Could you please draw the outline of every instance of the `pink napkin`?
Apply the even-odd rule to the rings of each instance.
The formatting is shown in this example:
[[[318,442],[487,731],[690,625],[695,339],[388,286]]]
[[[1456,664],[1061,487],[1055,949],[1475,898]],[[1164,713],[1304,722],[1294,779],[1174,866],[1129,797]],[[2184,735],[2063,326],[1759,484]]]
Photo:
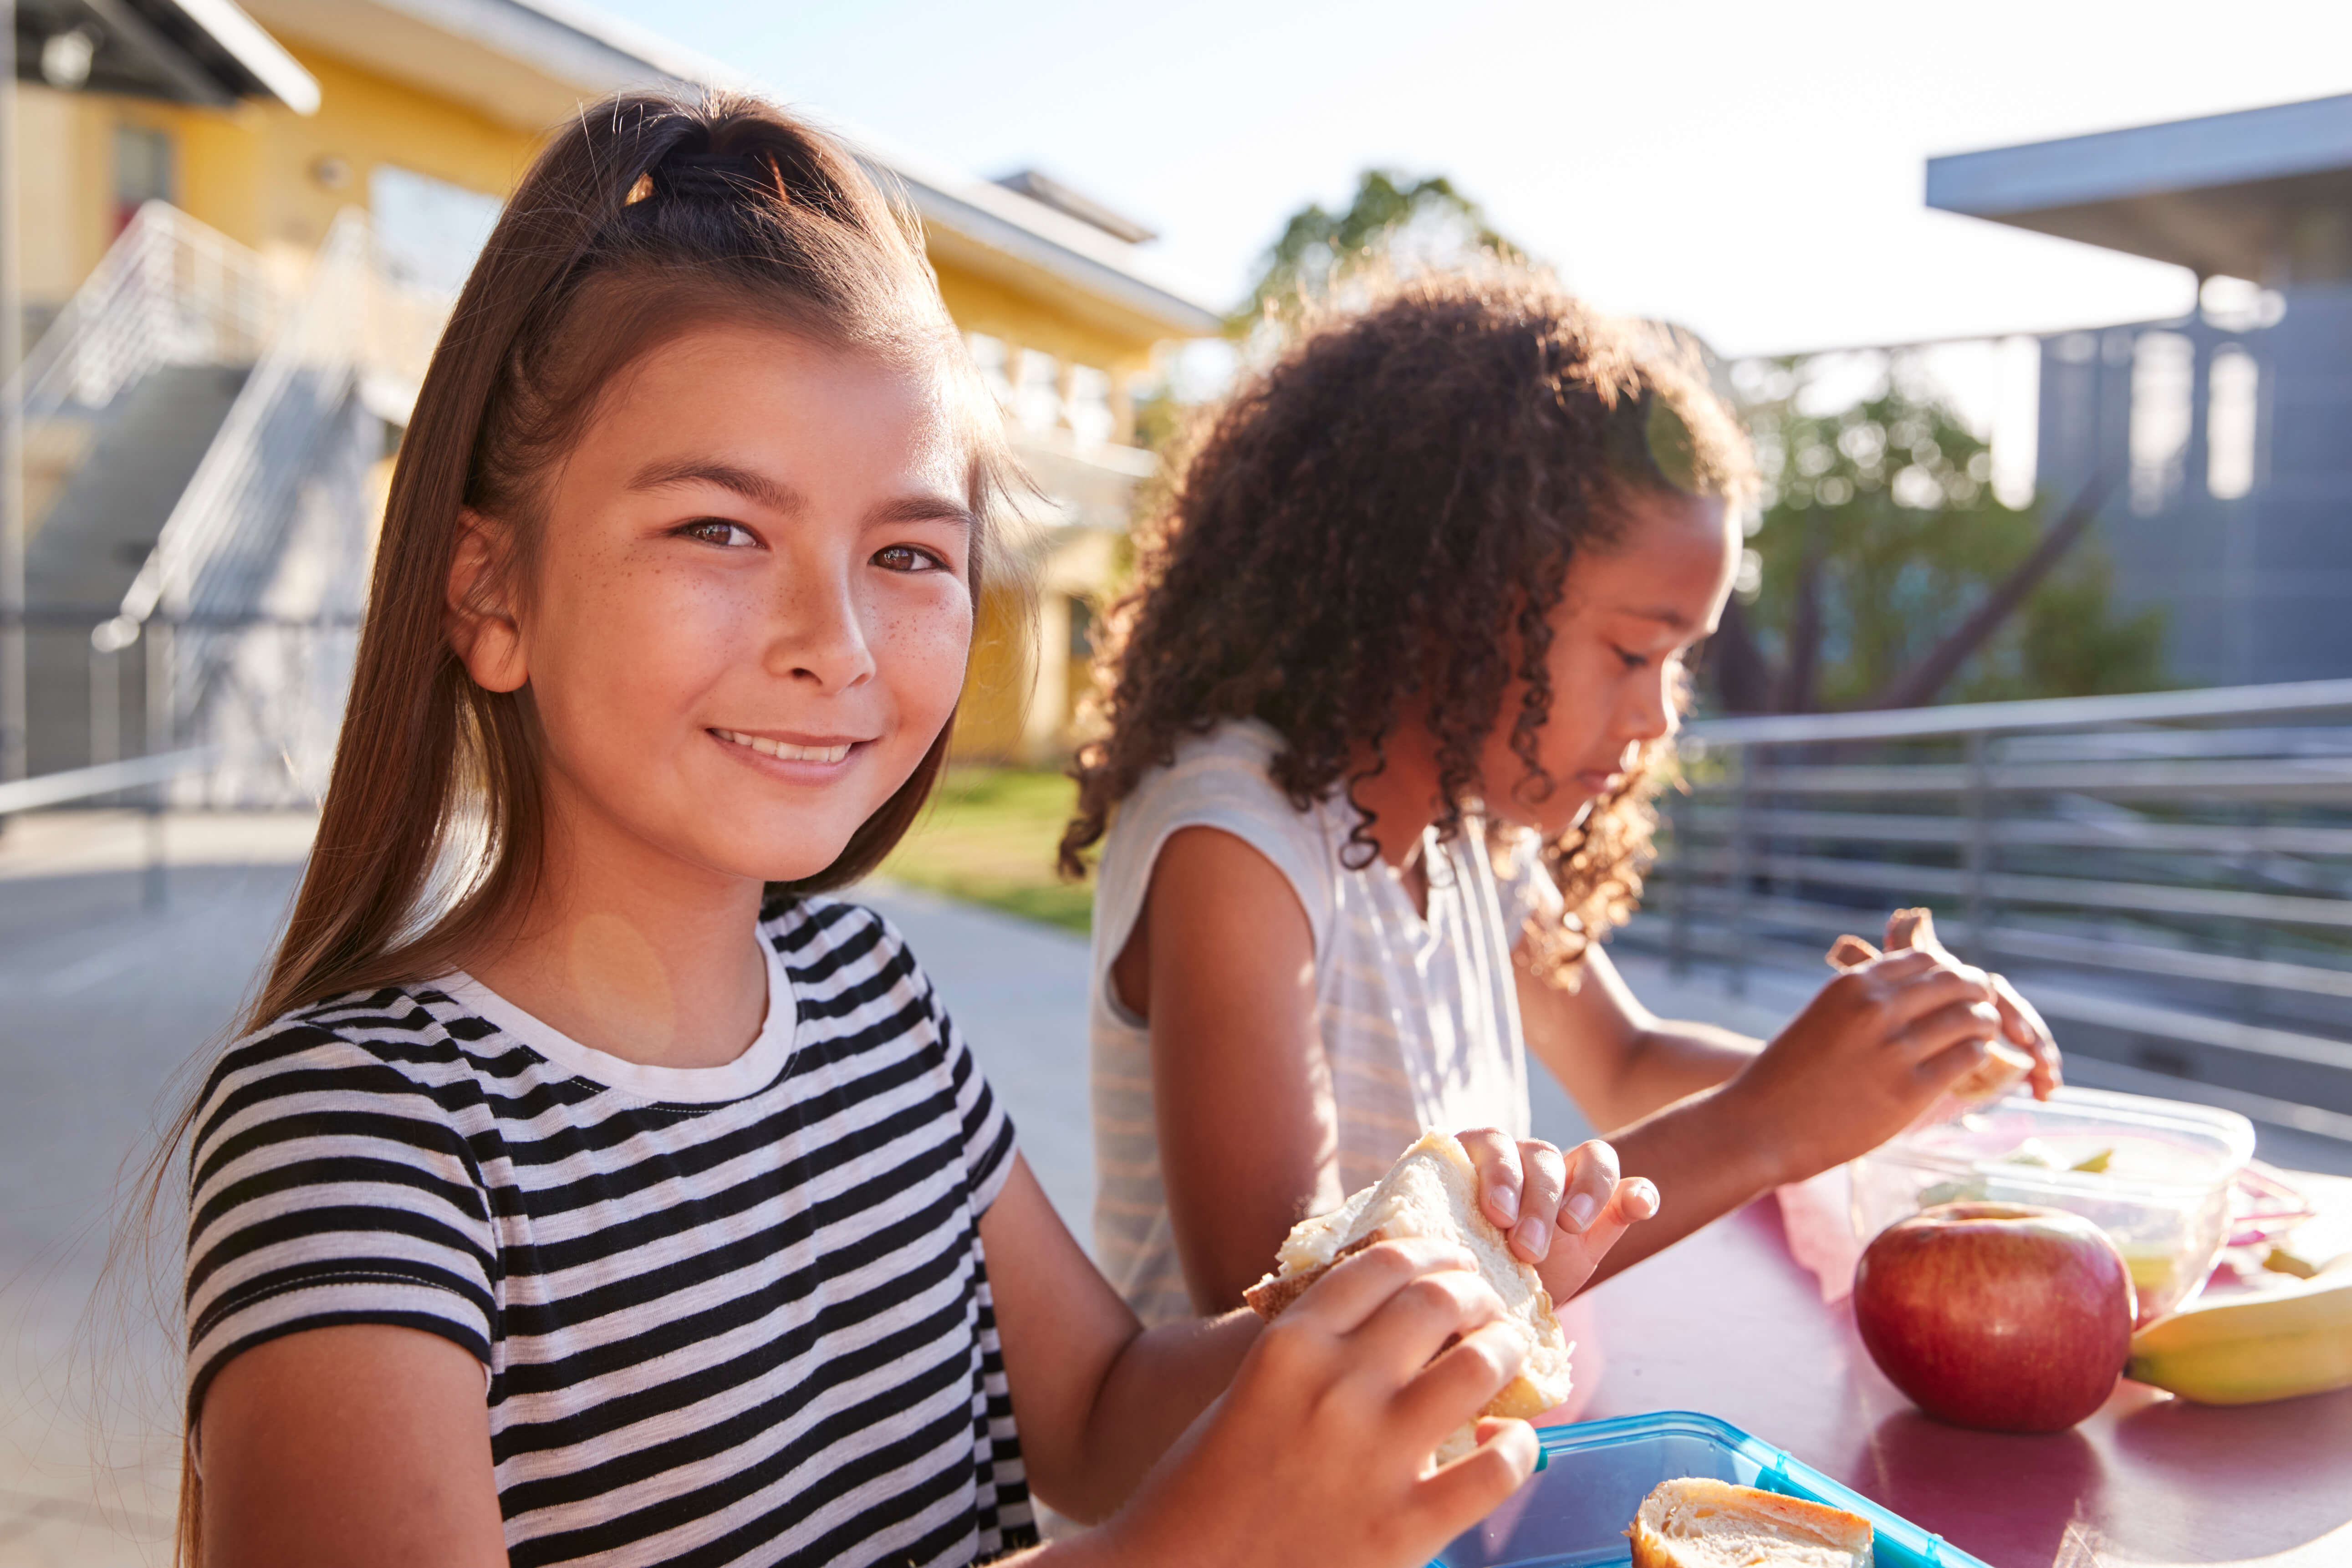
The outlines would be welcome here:
[[[1824,1305],[1835,1305],[1852,1293],[1853,1274],[1863,1248],[1853,1235],[1850,1216],[1851,1190],[1847,1168],[1841,1164],[1801,1183],[1780,1186],[1776,1191],[1789,1247],[1794,1258],[1818,1279]]]

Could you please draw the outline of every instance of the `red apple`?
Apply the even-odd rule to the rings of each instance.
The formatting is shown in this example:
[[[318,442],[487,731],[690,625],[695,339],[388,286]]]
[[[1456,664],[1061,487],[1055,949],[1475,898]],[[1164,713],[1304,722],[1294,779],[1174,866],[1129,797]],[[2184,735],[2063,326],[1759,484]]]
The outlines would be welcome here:
[[[2063,1211],[2005,1204],[1956,1203],[1931,1207],[1886,1229],[1864,1250],[1856,1272],[1853,1303],[1860,1335],[1880,1369],[1927,1413],[1960,1425],[2002,1431],[2044,1432],[2068,1428],[2097,1409],[2113,1389],[2125,1364],[2136,1314],[2135,1293],[2125,1260],[2112,1240],[2089,1220]]]

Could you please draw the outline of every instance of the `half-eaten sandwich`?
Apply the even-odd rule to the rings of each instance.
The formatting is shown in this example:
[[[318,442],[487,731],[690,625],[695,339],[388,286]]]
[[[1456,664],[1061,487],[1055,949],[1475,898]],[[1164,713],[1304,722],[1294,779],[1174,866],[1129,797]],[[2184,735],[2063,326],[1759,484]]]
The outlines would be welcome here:
[[[1273,1320],[1340,1258],[1381,1241],[1429,1237],[1458,1243],[1477,1258],[1481,1274],[1503,1301],[1507,1321],[1527,1344],[1528,1357],[1519,1374],[1483,1408],[1482,1415],[1528,1419],[1560,1404],[1570,1392],[1570,1351],[1554,1313],[1553,1304],[1536,1270],[1511,1253],[1506,1235],[1478,1210],[1475,1168],[1459,1141],[1446,1133],[1430,1132],[1407,1150],[1381,1181],[1351,1195],[1339,1209],[1296,1225],[1279,1250],[1277,1269],[1245,1292],[1245,1300],[1263,1318]],[[1436,1452],[1441,1464],[1471,1450],[1475,1423],[1457,1430]]]
[[[1663,1482],[1646,1497],[1630,1530],[1633,1568],[1872,1568],[1874,1531],[1864,1517],[1822,1504],[1712,1479],[1692,1478]]]

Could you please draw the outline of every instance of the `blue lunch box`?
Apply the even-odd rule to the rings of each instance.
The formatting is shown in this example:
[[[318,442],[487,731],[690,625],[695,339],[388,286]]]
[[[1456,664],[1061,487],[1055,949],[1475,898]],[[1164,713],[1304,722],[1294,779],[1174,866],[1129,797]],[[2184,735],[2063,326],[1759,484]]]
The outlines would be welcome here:
[[[1601,1568],[1630,1563],[1628,1530],[1644,1497],[1663,1480],[1689,1477],[1714,1478],[1832,1506],[1866,1518],[1874,1524],[1876,1568],[1988,1568],[1979,1559],[1900,1518],[1780,1450],[1717,1418],[1691,1412],[1664,1412],[1538,1429],[1541,1450],[1538,1474],[1477,1527],[1452,1542],[1430,1568]]]

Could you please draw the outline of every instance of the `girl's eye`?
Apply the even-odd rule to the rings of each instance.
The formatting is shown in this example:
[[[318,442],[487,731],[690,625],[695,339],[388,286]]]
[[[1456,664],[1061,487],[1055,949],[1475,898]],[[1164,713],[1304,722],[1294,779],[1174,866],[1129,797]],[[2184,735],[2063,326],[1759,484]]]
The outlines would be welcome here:
[[[740,524],[719,519],[704,519],[686,525],[677,531],[683,536],[729,548],[756,547],[759,542],[750,531]]]
[[[873,558],[874,563],[892,572],[909,574],[948,570],[946,563],[930,552],[912,545],[893,545],[877,552]]]
[[[1631,652],[1621,647],[1614,650],[1628,670],[1637,670],[1647,667],[1650,661],[1647,656]]]

